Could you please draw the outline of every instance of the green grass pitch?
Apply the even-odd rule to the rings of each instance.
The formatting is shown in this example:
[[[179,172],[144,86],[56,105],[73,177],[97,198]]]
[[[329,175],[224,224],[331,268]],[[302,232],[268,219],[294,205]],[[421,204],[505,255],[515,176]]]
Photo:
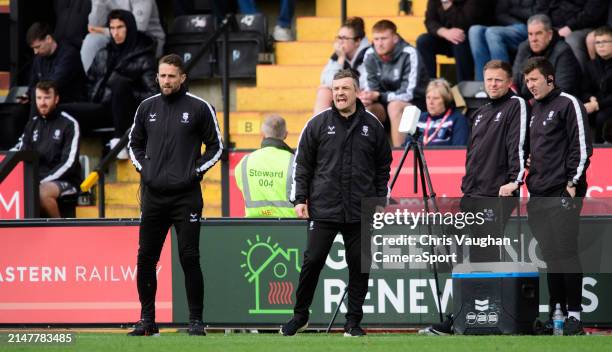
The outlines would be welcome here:
[[[396,351],[427,352],[427,351],[446,352],[464,351],[468,352],[485,351],[536,351],[540,352],[551,351],[612,351],[612,336],[586,336],[574,337],[548,336],[544,337],[526,336],[450,336],[443,337],[421,336],[413,334],[371,334],[362,338],[347,338],[338,333],[329,335],[318,333],[300,334],[294,337],[285,337],[274,334],[236,334],[210,333],[205,337],[191,337],[183,333],[163,333],[158,337],[128,337],[123,334],[113,333],[77,333],[75,343],[68,345],[0,345],[0,351],[101,351],[126,352],[175,351],[179,352],[196,351],[200,352],[219,351],[272,352],[289,351],[293,352],[310,351],[338,352],[343,351],[391,352]]]

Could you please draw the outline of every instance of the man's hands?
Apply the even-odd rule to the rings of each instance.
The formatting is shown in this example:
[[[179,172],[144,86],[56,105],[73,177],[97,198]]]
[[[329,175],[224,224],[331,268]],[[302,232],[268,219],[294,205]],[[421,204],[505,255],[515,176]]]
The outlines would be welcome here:
[[[564,26],[558,30],[558,33],[560,36],[565,38],[566,37],[572,33],[572,31],[568,26]]]
[[[441,37],[455,45],[462,43],[466,38],[465,33],[462,29],[458,28],[452,28],[448,29],[443,27],[438,30],[437,34]]]
[[[364,105],[370,105],[374,103],[379,99],[380,95],[381,94],[377,91],[361,91],[358,96]]]
[[[307,204],[298,204],[296,205],[295,206],[295,210],[298,218],[303,219],[308,219],[309,217],[308,209]]]
[[[599,105],[596,98],[597,97],[591,96],[588,102],[584,104],[586,110],[588,114],[590,114],[599,110]]]
[[[499,192],[499,196],[505,197],[512,196],[512,193],[518,189],[518,184],[514,182],[510,182],[510,183],[504,185],[500,187]]]
[[[576,188],[574,187],[566,187],[567,193],[572,197],[570,198],[574,198],[576,194]]]

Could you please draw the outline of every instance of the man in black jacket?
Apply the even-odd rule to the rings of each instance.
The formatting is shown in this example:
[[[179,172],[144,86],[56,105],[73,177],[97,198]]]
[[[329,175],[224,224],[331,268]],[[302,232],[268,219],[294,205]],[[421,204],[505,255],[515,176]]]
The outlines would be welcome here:
[[[544,14],[548,15],[551,19],[552,25],[560,37],[564,38],[566,43],[570,46],[583,72],[588,61],[587,50],[585,44],[585,39],[587,35],[592,29],[605,24],[609,4],[609,0],[537,0],[536,4],[535,13]]]
[[[293,318],[281,327],[280,333],[290,337],[308,326],[309,310],[320,274],[334,239],[340,231],[343,236],[349,273],[348,298],[348,311],[346,315],[345,336],[362,336],[366,333],[359,327],[363,316],[362,306],[367,292],[369,273],[361,271],[361,202],[363,198],[386,197],[392,154],[383,126],[374,115],[367,111],[357,96],[359,89],[358,77],[350,70],[342,70],[335,74],[332,85],[333,97],[333,106],[310,119],[301,133],[295,158],[292,186],[290,200],[294,203],[297,216],[303,219],[309,219],[307,248],[305,252],[297,292]]]
[[[220,159],[222,152],[222,139],[214,109],[209,103],[187,91],[183,84],[186,78],[180,56],[172,54],[160,58],[158,76],[161,93],[144,100],[139,106],[130,132],[129,151],[133,163],[141,176],[141,219],[137,268],[137,287],[142,308],[141,319],[129,336],[146,336],[159,334],[155,321],[156,267],[168,229],[174,224],[177,234],[180,261],[184,271],[190,322],[189,335],[205,335],[202,319],[203,301],[203,281],[199,258],[200,221],[203,204],[200,183],[205,173]],[[202,142],[206,147],[205,154],[201,153]]]
[[[528,221],[532,232],[539,244],[544,259],[547,265],[547,275],[549,295],[549,312],[551,317],[557,303],[567,316],[563,331],[564,335],[580,335],[584,333],[580,318],[582,294],[582,272],[578,252],[579,221],[582,202],[587,190],[586,173],[592,151],[588,125],[586,121],[586,110],[576,97],[561,91],[555,84],[554,70],[552,64],[543,57],[529,59],[523,70],[526,84],[536,100],[532,110],[530,122],[530,167],[526,182],[531,197],[528,206]]]
[[[522,68],[530,57],[542,56],[548,59],[552,63],[555,70],[555,84],[563,90],[571,94],[577,94],[580,88],[580,77],[581,71],[577,60],[568,44],[565,43],[553,29],[552,24],[548,16],[541,14],[537,14],[530,17],[527,22],[528,34],[528,39],[520,44],[513,66],[513,78],[519,93],[524,99],[531,99],[532,95],[526,85],[522,75]]]
[[[142,100],[154,94],[159,90],[155,80],[155,72],[156,68],[155,55],[156,42],[145,34],[137,31],[136,22],[134,16],[131,12],[123,10],[112,10],[108,18],[108,24],[112,39],[107,46],[99,51],[87,73],[87,79],[86,86],[88,103],[64,105],[65,110],[72,111],[81,118],[81,123],[88,130],[93,128],[110,126],[114,127],[114,137],[109,144],[113,148],[131,125],[136,108]],[[117,156],[122,159],[128,159],[127,151],[124,150]]]
[[[46,216],[53,218],[61,217],[57,203],[57,199],[67,195],[76,194],[81,181],[79,157],[79,126],[76,120],[66,112],[56,109],[59,100],[58,87],[53,81],[39,81],[35,88],[36,105],[38,114],[30,119],[26,126],[24,131],[17,144],[12,150],[17,151],[36,151],[39,155],[39,172],[40,180],[39,193],[41,209]]]
[[[513,94],[510,88],[512,84],[512,72],[510,64],[497,60],[492,60],[484,66],[484,85],[490,102],[475,111],[472,125],[466,160],[466,173],[462,180],[461,188],[464,195],[461,200],[461,211],[472,213],[482,212],[486,215],[483,224],[470,226],[470,236],[477,238],[486,236],[501,237],[506,224],[517,202],[512,198],[517,196],[525,175],[525,156],[528,106],[524,99]],[[470,249],[470,262],[500,262],[500,248],[496,246],[479,247],[473,246]],[[420,334],[433,335],[445,335],[453,333],[453,321],[452,316],[443,322],[419,331]]]

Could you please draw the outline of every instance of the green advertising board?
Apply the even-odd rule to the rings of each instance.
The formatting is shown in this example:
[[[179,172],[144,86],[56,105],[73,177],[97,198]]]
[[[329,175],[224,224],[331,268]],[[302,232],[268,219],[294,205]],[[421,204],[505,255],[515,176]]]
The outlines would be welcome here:
[[[291,318],[303,254],[306,243],[306,222],[297,220],[272,220],[221,219],[202,221],[200,247],[205,289],[204,319],[207,324],[223,326],[262,326],[279,325]],[[364,306],[364,324],[370,326],[386,326],[393,327],[423,325],[437,321],[439,312],[436,298],[434,277],[429,269],[409,269],[404,270],[374,270],[370,276],[369,289]],[[344,259],[344,251],[341,236],[337,236],[321,275],[311,308],[310,326],[327,326],[348,282],[348,272]],[[612,274],[586,274],[583,283],[583,318],[586,323],[612,324],[612,302],[606,299],[612,292]],[[183,273],[179,261],[175,235],[173,238],[173,322],[187,322],[188,316]],[[537,257],[534,247],[534,241],[523,227],[520,245],[508,251],[509,258],[530,261]],[[452,281],[448,272],[440,272],[439,279],[443,312],[453,312],[452,291]],[[540,310],[544,318],[543,308],[547,307],[546,282],[542,275],[540,282]],[[608,222],[595,221],[587,223],[584,231],[600,226],[608,226]],[[336,325],[342,325],[347,307],[343,304]],[[612,243],[602,243],[598,249],[610,253]],[[507,225],[516,228],[516,223]]]

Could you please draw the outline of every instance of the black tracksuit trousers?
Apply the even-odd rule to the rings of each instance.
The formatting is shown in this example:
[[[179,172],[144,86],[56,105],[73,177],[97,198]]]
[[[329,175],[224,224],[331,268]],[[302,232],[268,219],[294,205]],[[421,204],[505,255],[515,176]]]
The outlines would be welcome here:
[[[157,288],[156,269],[164,242],[170,226],[174,225],[177,234],[178,246],[180,260],[185,276],[185,285],[189,310],[189,319],[201,320],[203,308],[203,278],[200,263],[199,247],[200,231],[200,221],[203,205],[201,190],[198,185],[192,189],[162,193],[143,185],[141,204],[141,220],[139,236],[139,246],[137,262],[137,285],[141,307],[141,318],[150,321],[155,321],[155,297]]]
[[[531,198],[528,204],[528,222],[534,236],[537,240],[548,268],[547,273],[548,289],[550,297],[549,303],[551,316],[557,302],[561,305],[563,311],[567,314],[566,308],[570,311],[581,311],[582,289],[582,280],[583,276],[578,251],[578,241],[580,217],[580,213],[582,206],[582,198],[586,191],[586,186],[577,188],[576,198],[572,199],[567,193],[564,187],[542,195],[531,194]]]
[[[360,324],[363,316],[362,308],[368,288],[369,272],[362,273],[361,266],[361,223],[337,223],[314,221],[309,221],[307,247],[305,252],[296,295],[296,304],[294,308],[294,317],[303,321],[308,320],[310,307],[319,280],[319,276],[329,253],[335,237],[340,232],[343,237],[349,273],[348,296],[348,310],[346,316],[346,327],[350,328]]]

